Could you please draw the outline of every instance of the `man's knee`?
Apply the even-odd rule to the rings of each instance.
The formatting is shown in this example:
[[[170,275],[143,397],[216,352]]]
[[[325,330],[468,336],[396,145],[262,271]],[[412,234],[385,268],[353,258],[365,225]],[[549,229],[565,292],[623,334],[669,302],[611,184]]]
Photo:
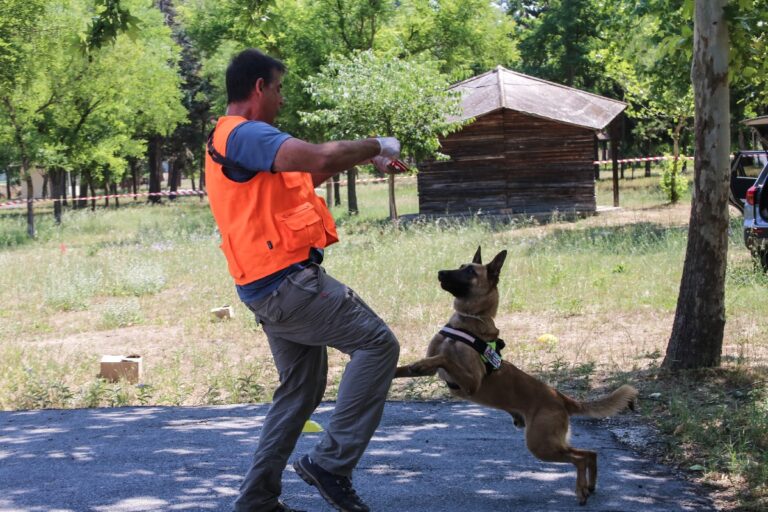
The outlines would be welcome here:
[[[389,328],[386,328],[386,332],[382,337],[381,346],[382,356],[394,363],[398,360],[399,356],[400,346],[398,340]]]

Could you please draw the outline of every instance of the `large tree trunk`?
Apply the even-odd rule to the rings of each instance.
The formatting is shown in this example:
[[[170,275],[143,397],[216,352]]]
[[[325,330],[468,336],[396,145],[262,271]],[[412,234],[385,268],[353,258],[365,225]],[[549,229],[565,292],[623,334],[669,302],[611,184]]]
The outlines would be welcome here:
[[[696,0],[694,34],[694,54],[691,74],[695,97],[695,144],[694,187],[687,250],[674,323],[663,366],[672,369],[696,368],[718,366],[720,362],[725,322],[725,276],[727,251],[729,164],[730,135],[729,124],[728,54],[729,50],[728,32],[723,10],[728,0]]]

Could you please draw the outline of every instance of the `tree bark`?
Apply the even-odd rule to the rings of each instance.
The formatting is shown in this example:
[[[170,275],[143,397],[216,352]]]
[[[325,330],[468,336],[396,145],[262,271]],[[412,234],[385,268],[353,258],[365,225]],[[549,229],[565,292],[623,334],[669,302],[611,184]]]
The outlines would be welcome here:
[[[720,364],[725,321],[725,276],[727,259],[728,225],[729,150],[730,146],[728,69],[729,39],[724,10],[727,0],[696,0],[694,22],[694,51],[691,75],[695,98],[695,141],[694,186],[687,248],[674,323],[663,366],[672,370],[718,366]]]
[[[359,211],[357,202],[356,187],[356,179],[358,171],[357,167],[353,167],[347,171],[347,176],[348,182],[347,186],[348,198],[348,211],[350,215],[358,215]]]
[[[28,168],[24,171],[27,193],[27,233],[30,238],[35,238],[36,234],[33,203],[34,199],[34,186],[32,177]]]
[[[80,198],[77,202],[78,208],[87,208],[87,203],[88,191],[88,173],[89,172],[85,171],[81,173],[79,190],[80,188],[79,196]]]
[[[65,176],[66,172],[62,169],[54,168],[49,171],[49,176],[51,180],[52,195],[55,224],[61,224],[62,218],[62,199],[63,193],[66,189]]]
[[[78,209],[78,203],[75,199],[77,196],[77,177],[75,173],[71,171],[70,176],[70,187],[71,193],[70,195],[72,199],[73,207]]]
[[[613,207],[620,207],[619,194],[619,172],[618,170],[619,166],[618,162],[619,156],[619,135],[620,137],[618,121],[615,119],[610,126],[611,149],[612,167],[613,193]]]
[[[645,163],[645,177],[651,177],[651,162],[652,161],[648,160]],[[650,140],[646,140],[645,143],[645,154],[646,156],[650,156],[651,146],[651,144]]]
[[[340,177],[338,173],[332,177],[333,182],[334,194],[334,206],[341,206],[340,193]]]
[[[178,190],[178,184],[180,180],[180,169],[179,161],[172,158],[169,162],[168,183],[170,187],[170,191],[169,200],[175,200],[177,196],[175,195]]]
[[[391,173],[388,176],[389,203],[389,209],[390,219],[394,221],[398,220],[398,215],[396,206],[395,193],[395,175]]]

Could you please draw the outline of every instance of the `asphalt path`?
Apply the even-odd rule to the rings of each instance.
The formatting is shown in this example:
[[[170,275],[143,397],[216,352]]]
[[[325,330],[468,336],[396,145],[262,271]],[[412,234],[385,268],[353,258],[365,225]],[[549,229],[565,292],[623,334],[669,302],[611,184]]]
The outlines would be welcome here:
[[[108,512],[192,510],[230,511],[241,479],[248,467],[268,405],[239,405],[207,407],[135,407],[129,408],[0,412],[0,511],[85,511]],[[704,490],[678,477],[671,470],[643,459],[615,437],[608,420],[572,420],[572,445],[599,451],[598,489],[585,507],[578,507],[575,495],[575,471],[571,465],[541,463],[525,450],[522,431],[514,428],[508,414],[463,402],[388,402],[382,423],[352,478],[358,491],[375,512],[556,511],[683,511],[716,510]],[[328,512],[332,510],[317,493],[297,476],[289,464],[284,474],[283,498],[290,506],[312,512]],[[303,434],[290,461],[304,454],[317,440],[319,434]],[[322,403],[312,418],[322,425],[328,422],[333,403]]]

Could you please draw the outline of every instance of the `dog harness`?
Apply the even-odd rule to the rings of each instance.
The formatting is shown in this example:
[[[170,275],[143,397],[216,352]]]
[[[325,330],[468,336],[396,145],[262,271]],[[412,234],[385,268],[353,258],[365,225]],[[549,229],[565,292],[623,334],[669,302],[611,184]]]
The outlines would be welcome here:
[[[478,338],[471,333],[465,330],[456,328],[446,325],[438,332],[445,337],[468,345],[480,354],[481,359],[484,363],[486,368],[486,373],[489,374],[500,368],[502,361],[501,351],[505,346],[504,341],[498,338],[487,342]]]

